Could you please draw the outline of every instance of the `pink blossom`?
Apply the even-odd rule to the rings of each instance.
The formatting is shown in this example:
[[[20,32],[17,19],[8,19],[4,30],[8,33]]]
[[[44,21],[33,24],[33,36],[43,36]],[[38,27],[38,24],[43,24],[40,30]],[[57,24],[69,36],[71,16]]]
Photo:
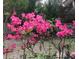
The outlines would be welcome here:
[[[57,34],[57,36],[63,38],[61,37],[65,37],[66,33],[65,35],[65,31],[59,31],[61,32],[57,32],[56,36]]]
[[[59,28],[61,30],[67,29],[67,24],[63,24],[65,25],[60,25]]]
[[[39,23],[37,24],[37,28],[36,29],[38,33],[44,33],[48,30],[47,29],[51,28],[51,25],[47,22],[46,21],[43,23]]]
[[[39,24],[36,29],[38,33],[41,33],[39,34],[46,32],[47,30],[47,28],[43,25],[45,24]]]
[[[8,34],[7,37],[7,39],[16,39],[16,37],[11,34]]]
[[[7,27],[8,29],[12,29],[13,27],[13,25],[12,25],[8,23],[7,22]]]
[[[20,32],[24,30],[23,27],[24,26],[18,26],[17,30],[19,31],[17,32]]]
[[[69,36],[73,34],[73,30],[68,28],[67,25],[68,24],[62,24],[60,20],[56,20],[56,27],[59,28],[60,31],[56,33],[58,34],[55,34],[59,37],[64,37]]]
[[[16,36],[15,34],[16,40],[22,39],[21,38],[22,36],[18,34]]]
[[[43,17],[39,15],[38,16],[37,14],[36,19],[38,22],[42,22],[43,21]]]
[[[7,39],[20,39],[22,37],[20,35],[16,34],[17,35],[8,34],[7,37]]]
[[[25,17],[25,13],[20,14],[23,16],[21,17]]]
[[[11,29],[12,32],[17,32],[18,31],[17,28],[13,27]]]
[[[57,32],[56,36],[57,35],[59,37],[65,37],[73,34],[73,30],[71,29],[64,29],[63,31]]]
[[[56,24],[54,25],[57,27],[61,26],[62,24],[60,20],[55,20]]]
[[[35,15],[32,11],[32,13],[27,13],[25,17],[30,20],[32,20],[33,17],[34,19]]]
[[[12,32],[16,32],[17,30],[18,29],[14,27],[14,25],[8,23],[7,26],[7,28],[11,30]]]
[[[15,16],[11,16],[12,22],[13,25],[17,25],[21,24],[21,20],[17,17]]]
[[[25,23],[24,21],[24,26],[23,24],[24,30],[29,31],[29,30],[33,30],[34,27],[35,26],[31,24],[33,23],[30,23],[26,21]]]
[[[71,29],[67,29],[65,30],[64,30],[67,35],[72,35],[73,34],[73,30]]]
[[[73,30],[71,29],[64,29],[63,31],[57,32],[56,36],[57,35],[59,37],[65,37],[73,34]]]

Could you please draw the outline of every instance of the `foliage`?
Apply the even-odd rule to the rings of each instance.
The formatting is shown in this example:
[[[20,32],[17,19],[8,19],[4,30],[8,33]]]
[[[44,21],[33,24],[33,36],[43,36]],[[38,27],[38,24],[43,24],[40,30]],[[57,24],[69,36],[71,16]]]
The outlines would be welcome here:
[[[58,0],[48,0],[48,2],[49,3],[45,4],[44,8],[44,12],[46,16],[47,19],[52,20],[51,18],[54,18],[55,16],[55,18],[59,16],[59,11],[60,11],[58,3]]]
[[[4,20],[9,16],[11,15],[14,9],[15,9],[15,10],[17,14],[21,14],[23,12],[30,12],[34,11],[38,13],[43,13],[45,18],[49,20],[52,20],[52,18],[56,18],[60,17],[63,22],[72,22],[70,21],[74,20],[75,17],[73,16],[75,16],[74,11],[74,6],[73,8],[72,3],[68,4],[68,6],[63,7],[61,3],[61,1],[57,0],[48,0],[48,2],[42,5],[40,4],[36,5],[36,2],[40,2],[37,0],[16,0],[18,1],[14,0],[4,0],[4,4],[3,2],[4,6],[3,5],[4,9]],[[7,8],[7,6],[8,6],[8,7]]]

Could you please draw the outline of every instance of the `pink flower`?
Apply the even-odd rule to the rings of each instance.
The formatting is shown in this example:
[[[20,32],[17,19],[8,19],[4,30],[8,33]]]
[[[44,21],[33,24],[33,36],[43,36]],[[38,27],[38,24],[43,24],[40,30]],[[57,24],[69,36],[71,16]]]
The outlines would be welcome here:
[[[31,19],[35,17],[35,15],[32,11],[32,13],[25,14],[27,15],[25,17],[30,20],[33,20]]]
[[[8,34],[7,37],[7,39],[15,39],[16,37],[11,34]]]
[[[11,29],[12,32],[17,32],[18,31],[17,28],[13,27]]]
[[[61,26],[62,24],[60,20],[55,20],[56,24],[54,25],[57,27]]]
[[[61,37],[65,37],[66,33],[65,35],[65,31],[59,31],[61,32],[57,32],[56,36],[57,34],[57,36],[63,38]]]
[[[37,14],[36,19],[38,22],[42,22],[43,21],[43,17],[39,15],[38,16]]]
[[[67,35],[72,35],[73,34],[73,30],[71,29],[66,29],[65,32]]]
[[[15,16],[11,16],[12,22],[13,25],[17,25],[21,24],[21,20],[17,17]]]
[[[25,17],[25,13],[20,14],[23,16],[21,17]]]
[[[8,34],[7,37],[7,39],[20,39],[21,37],[22,36],[18,34],[12,35],[13,34]]]
[[[7,22],[7,27],[8,29],[12,29],[14,26],[8,23]]]
[[[11,30],[13,32],[14,32],[18,31],[16,27],[14,27],[14,25],[8,23],[7,26],[7,28]]]
[[[56,27],[59,28],[60,31],[56,33],[58,34],[55,34],[59,37],[64,37],[69,36],[73,34],[73,30],[68,28],[67,25],[68,24],[63,24],[63,26],[60,20],[56,20]]]
[[[56,36],[57,35],[59,37],[65,37],[73,34],[73,30],[71,29],[64,29],[63,31],[57,32]]]
[[[34,25],[31,24],[33,23],[30,23],[26,21],[26,23],[25,21],[23,26],[24,30],[28,31],[33,30],[34,26]]]
[[[41,34],[46,32],[47,30],[47,29],[51,28],[51,26],[48,22],[44,21],[43,23],[38,23],[36,28],[37,32]]]
[[[61,30],[67,29],[67,24],[63,24],[65,25],[60,25],[59,28]]]

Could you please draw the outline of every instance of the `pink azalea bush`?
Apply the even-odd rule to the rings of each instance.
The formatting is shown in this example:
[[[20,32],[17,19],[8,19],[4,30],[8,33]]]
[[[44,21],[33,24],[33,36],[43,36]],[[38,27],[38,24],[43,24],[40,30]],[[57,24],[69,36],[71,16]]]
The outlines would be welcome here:
[[[45,33],[49,30],[47,29],[51,29],[52,25],[51,26],[50,22],[45,19],[40,15],[36,15],[36,14],[32,12],[33,13],[23,13],[22,12],[21,17],[19,17],[15,14],[12,15],[10,19],[11,22],[9,23],[7,23],[7,27],[9,32],[7,34],[5,38],[5,40],[19,40],[17,41],[22,40],[22,44],[23,43],[20,47],[24,52],[26,48],[29,49],[33,49],[29,46],[33,46],[37,43],[39,43],[37,42],[43,38],[40,36],[45,36],[42,34],[47,34]],[[12,47],[8,48],[4,48],[4,54],[7,53],[12,52],[14,48],[17,48],[15,47],[14,46],[13,44]],[[25,55],[25,52],[22,53]]]
[[[50,37],[48,38],[53,37],[50,35],[54,35],[49,33],[52,32],[53,32],[53,28],[54,28],[52,24],[41,16],[42,15],[37,15],[33,12],[31,13],[22,13],[21,16],[22,17],[18,17],[16,14],[16,13],[11,16],[10,21],[12,22],[8,23],[6,24],[8,25],[6,25],[8,29],[9,32],[8,33],[5,38],[7,40],[22,40],[22,42],[23,44],[20,46],[22,50],[25,50],[25,48],[28,48],[30,44],[31,45],[36,45],[34,44],[39,43],[37,42],[43,39],[41,38],[46,38]],[[55,29],[58,29],[57,33],[54,34],[56,35],[60,38],[62,38],[73,35],[74,32],[72,28],[68,28],[68,24],[64,23],[64,25],[60,20],[56,19],[58,20],[55,20]],[[4,53],[6,53],[10,52],[14,50],[15,47],[16,49],[16,44],[11,45],[10,47],[2,49],[4,50]],[[75,23],[73,20],[72,25],[75,29]],[[23,41],[24,39],[24,42]]]
[[[35,13],[32,12],[32,13],[23,13],[21,14],[21,18],[18,17],[16,15],[13,15],[11,16],[11,22],[10,23],[7,23],[7,27],[9,31],[11,31],[12,32],[7,34],[7,36],[6,36],[7,38],[6,39],[15,39],[15,40],[22,39],[24,35],[26,35],[26,34],[23,34],[23,31],[24,33],[36,33],[32,31],[35,30],[37,34],[33,35],[32,37],[30,37],[30,39],[29,39],[29,43],[34,44],[39,41],[36,40],[35,36],[37,36],[38,37],[38,35],[44,34],[45,32],[47,32],[48,29],[50,29],[52,25],[50,24],[51,23],[46,20],[41,15],[35,15]],[[25,18],[27,20],[23,21],[23,18]],[[22,18],[22,19],[21,19]]]
[[[52,28],[52,24],[45,19],[40,15],[36,15],[36,14],[32,12],[33,13],[23,13],[21,14],[21,18],[17,17],[16,15],[12,15],[11,18],[11,22],[9,23],[7,23],[7,28],[13,33],[8,33],[6,37],[8,37],[5,39],[16,39],[14,40],[22,39],[22,38],[26,32],[27,33],[35,33],[36,31],[37,35],[36,33],[37,36],[41,35],[45,33],[46,35],[47,30]],[[67,27],[67,24],[61,24],[63,23],[59,20],[55,20],[56,23],[55,24],[56,27],[59,28],[60,31],[59,31],[55,34],[59,37],[64,37],[69,36],[73,34],[73,30]],[[32,37],[30,37],[29,42],[32,43],[33,43],[34,40],[36,44],[37,41],[36,38]],[[76,26],[74,24],[76,23],[73,21],[73,26]],[[27,19],[25,21],[22,19]],[[36,30],[35,31],[35,32],[32,31]],[[24,34],[23,33],[24,31]]]
[[[70,47],[69,45],[70,45],[71,43],[70,44],[67,44],[65,43],[66,40],[65,40],[66,37],[70,37],[73,36],[74,33],[75,23],[74,21],[71,24],[72,27],[68,27],[70,25],[66,23],[62,23],[61,20],[58,19],[55,20],[56,23],[55,23],[55,26],[58,30],[56,34],[58,38],[60,38],[60,42],[58,43],[60,45],[58,46],[58,50],[60,54],[59,54],[59,57],[61,54],[62,53],[62,58],[64,53],[63,51],[65,48],[69,49],[66,46],[68,45]],[[74,59],[74,54],[72,54],[72,56],[71,56]],[[67,57],[71,57],[67,55]],[[65,38],[63,39],[63,38]],[[60,52],[62,52],[60,53]],[[66,54],[66,53],[65,53]]]

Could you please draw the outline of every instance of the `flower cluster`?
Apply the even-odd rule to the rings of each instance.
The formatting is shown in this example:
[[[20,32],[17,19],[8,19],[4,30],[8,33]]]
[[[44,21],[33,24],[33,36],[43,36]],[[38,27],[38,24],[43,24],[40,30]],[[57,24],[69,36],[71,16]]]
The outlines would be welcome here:
[[[12,40],[10,39],[16,40],[20,40],[21,39],[23,44],[20,46],[22,50],[25,50],[25,48],[31,48],[31,44],[33,47],[37,42],[38,44],[38,41],[42,39],[45,40],[46,37],[46,39],[50,39],[54,36],[51,36],[57,34],[56,35],[61,38],[62,38],[72,35],[73,35],[74,31],[73,31],[75,27],[75,21],[72,22],[73,29],[68,27],[68,24],[64,23],[64,24],[59,20],[58,19],[54,21],[57,22],[55,24],[55,28],[54,25],[50,24],[52,23],[50,22],[45,19],[40,15],[38,15],[33,12],[31,13],[22,13],[20,16],[22,17],[19,17],[15,14],[17,13],[12,14],[10,21],[12,22],[8,23],[7,22],[7,27],[9,31],[5,38],[5,39]],[[3,53],[5,53],[3,54],[11,52],[15,49],[13,48],[16,48],[16,44],[12,44],[12,45],[8,47],[3,49]],[[65,46],[64,42],[59,42],[62,44],[59,44],[63,46],[61,47]],[[53,32],[54,30],[57,31],[54,29],[56,29],[60,30],[56,32],[58,33],[54,32],[56,33]]]
[[[58,28],[59,28],[60,31],[56,33],[58,34],[55,34],[59,37],[64,37],[69,36],[73,34],[73,30],[67,27],[67,24],[61,24],[63,23],[59,20],[55,20],[56,24],[54,25]]]
[[[49,29],[51,26],[51,24],[47,21],[45,19],[44,20],[42,16],[38,15],[36,15],[36,18],[34,14],[35,13],[30,13],[32,14],[25,14],[25,18],[29,19],[27,20],[29,21],[25,21],[23,25],[24,30],[28,31],[29,30],[33,30],[35,28],[37,32],[37,33],[41,34],[46,32],[48,28]]]
[[[50,22],[47,21],[47,20],[45,20],[41,15],[37,15],[36,14],[32,12],[32,13],[22,13],[20,18],[15,15],[13,15],[11,16],[11,23],[7,23],[7,27],[12,32],[7,35],[7,39],[14,39],[17,40],[17,39],[21,39],[23,35],[23,31],[24,33],[34,33],[34,35],[32,37],[30,37],[29,42],[30,44],[35,44],[38,40],[36,40],[36,37],[38,37],[38,35],[40,35],[46,33],[48,29],[50,29],[51,28],[51,25]],[[24,19],[25,19],[25,22]],[[37,36],[35,37],[35,36]]]

